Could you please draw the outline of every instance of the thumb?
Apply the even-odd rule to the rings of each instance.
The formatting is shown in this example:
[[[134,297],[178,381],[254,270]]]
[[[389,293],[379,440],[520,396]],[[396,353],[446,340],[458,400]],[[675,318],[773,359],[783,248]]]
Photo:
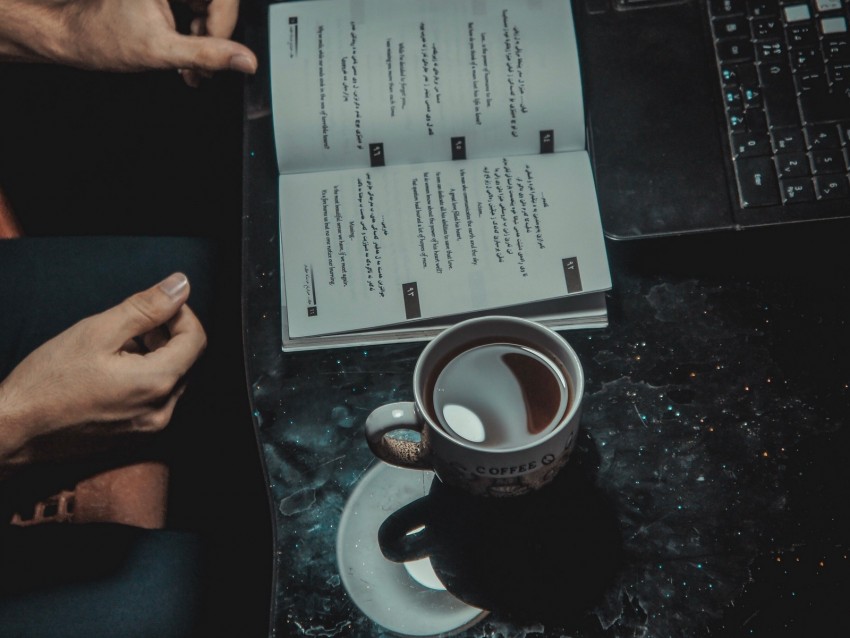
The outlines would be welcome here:
[[[176,68],[210,71],[232,70],[248,74],[255,74],[257,67],[257,59],[253,52],[245,46],[232,40],[206,36],[188,36],[175,33],[168,46],[166,55],[168,64]]]
[[[183,273],[175,273],[148,289],[133,295],[120,304],[102,313],[101,318],[115,346],[120,347],[129,339],[142,335],[168,322],[178,311],[188,299],[189,291],[189,281]]]

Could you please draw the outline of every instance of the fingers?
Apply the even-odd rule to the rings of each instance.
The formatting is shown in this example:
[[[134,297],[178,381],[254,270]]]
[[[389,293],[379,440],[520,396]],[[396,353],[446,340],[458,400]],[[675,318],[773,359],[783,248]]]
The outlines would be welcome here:
[[[162,405],[153,409],[148,410],[130,420],[129,422],[131,431],[136,431],[151,432],[163,430],[169,423],[177,403],[185,390],[185,386],[180,385],[169,395]]]
[[[169,38],[165,53],[167,65],[182,69],[190,69],[198,71],[214,71],[231,70],[248,74],[256,73],[257,66],[257,59],[253,52],[242,44],[224,38],[187,36],[175,33]]]
[[[100,328],[109,341],[110,347],[118,350],[130,339],[144,334],[165,323],[174,316],[185,302],[189,294],[189,281],[183,273],[174,273],[156,285],[144,291],[135,294],[120,304],[100,314],[97,318]]]
[[[167,342],[145,355],[145,360],[149,363],[153,364],[163,371],[168,370],[171,375],[178,379],[184,375],[194,363],[206,347],[206,335],[200,322],[190,308],[184,305],[168,323],[170,337]]]
[[[191,31],[193,35],[208,35],[221,38],[229,38],[234,31],[238,18],[239,0],[186,0],[186,3],[197,16],[192,22]]]
[[[238,17],[238,11],[239,5],[238,0],[215,0],[209,4],[205,21],[206,33],[212,37],[225,38],[229,38],[232,34],[235,28]]]

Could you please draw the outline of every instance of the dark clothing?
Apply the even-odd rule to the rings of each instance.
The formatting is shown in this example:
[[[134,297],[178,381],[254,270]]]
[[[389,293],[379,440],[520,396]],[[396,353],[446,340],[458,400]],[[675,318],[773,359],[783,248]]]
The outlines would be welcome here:
[[[197,532],[148,530],[108,524],[73,525],[49,523],[22,529],[6,525],[11,513],[75,484],[77,480],[116,460],[156,457],[177,466],[192,434],[191,416],[181,411],[161,436],[152,437],[142,445],[98,459],[32,468],[0,485],[0,635],[40,638],[77,636],[89,638],[120,636],[158,637],[195,635],[204,603],[204,540]],[[32,350],[81,319],[104,310],[178,270],[186,273],[191,283],[190,305],[203,321],[209,318],[214,252],[209,241],[187,238],[29,238],[0,241],[0,379],[4,378]]]
[[[87,636],[267,636],[272,557],[270,514],[248,403],[241,342],[240,273],[241,194],[241,80],[232,74],[218,74],[195,91],[184,86],[177,73],[102,74],[38,65],[0,65],[0,181],[28,238],[0,241],[0,380],[33,348],[79,319],[112,306],[179,269],[188,275],[191,285],[190,304],[207,331],[209,347],[190,372],[187,389],[165,431],[127,454],[165,459],[170,467],[168,531],[149,531],[110,525],[54,525],[50,528],[2,529],[6,515],[18,502],[62,488],[92,467],[57,466],[0,484],[0,517],[0,636]]]
[[[212,275],[216,269],[213,246],[210,241],[181,237],[113,237],[25,238],[0,242],[0,373],[1,380],[31,351],[81,319],[112,307],[134,293],[150,287],[177,270],[187,274],[191,287],[189,305],[205,326],[209,323],[213,281]]]
[[[5,528],[0,534],[0,635],[11,638],[178,638],[203,634],[198,620],[203,603],[203,551],[200,537],[194,533],[159,530],[154,531],[109,524],[84,525],[45,524],[27,528]]]

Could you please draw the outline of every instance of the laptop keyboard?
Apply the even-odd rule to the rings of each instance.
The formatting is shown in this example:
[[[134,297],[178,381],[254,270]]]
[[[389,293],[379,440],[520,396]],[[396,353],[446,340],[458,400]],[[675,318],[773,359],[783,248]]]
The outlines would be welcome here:
[[[850,0],[707,0],[727,119],[730,144],[741,207],[750,208],[831,200],[850,199]]]

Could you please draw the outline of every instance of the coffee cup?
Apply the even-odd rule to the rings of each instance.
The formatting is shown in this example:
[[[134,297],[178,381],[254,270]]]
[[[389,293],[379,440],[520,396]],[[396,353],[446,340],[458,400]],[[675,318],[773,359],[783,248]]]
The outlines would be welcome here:
[[[428,494],[389,514],[380,526],[378,534],[379,547],[387,560],[402,563],[428,558],[437,577],[450,593],[469,605],[496,612],[502,616],[529,622],[574,622],[587,609],[597,602],[622,564],[622,539],[613,503],[596,485],[579,456],[544,487],[518,499],[483,499],[434,479]]]
[[[380,459],[396,466],[434,471],[441,481],[480,496],[514,496],[528,493],[550,482],[568,459],[578,432],[585,381],[578,357],[563,337],[538,323],[514,317],[488,316],[463,321],[440,333],[423,350],[413,372],[414,401],[386,404],[374,410],[366,420],[365,431],[370,450]]]

